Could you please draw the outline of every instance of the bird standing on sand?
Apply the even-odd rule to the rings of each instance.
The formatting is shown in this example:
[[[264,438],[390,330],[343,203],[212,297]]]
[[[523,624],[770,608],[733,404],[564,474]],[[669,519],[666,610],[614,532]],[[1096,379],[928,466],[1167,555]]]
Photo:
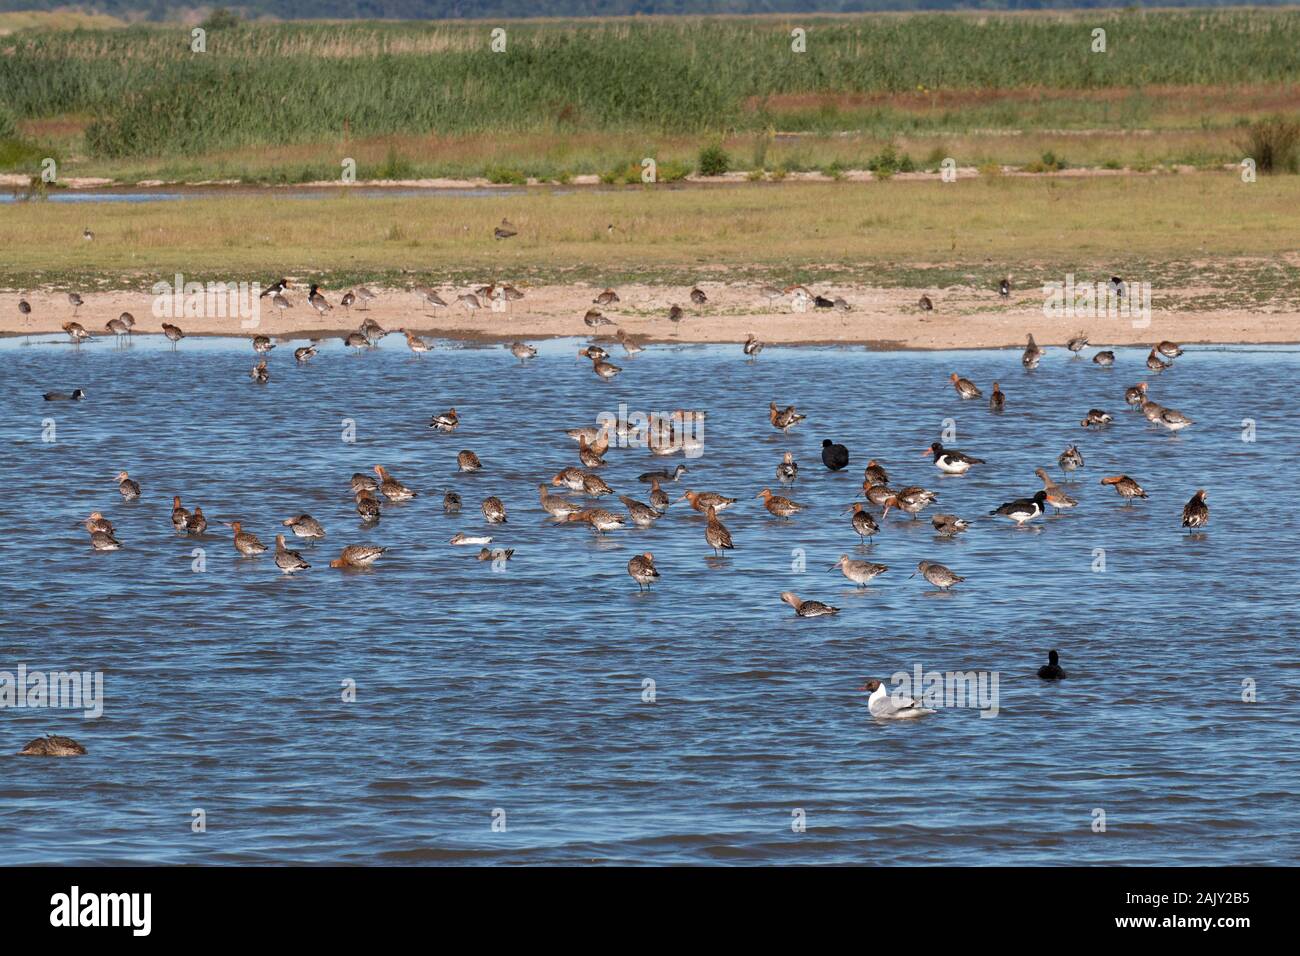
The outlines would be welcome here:
[[[701,306],[706,304],[708,300],[706,294],[699,287],[693,287],[689,294],[690,299],[694,305]]]
[[[1209,518],[1209,510],[1206,502],[1207,492],[1203,489],[1199,489],[1184,507],[1182,513],[1182,526],[1193,530],[1207,525]]]
[[[999,296],[1003,298],[1009,298],[1011,292],[1011,288],[1009,278],[1004,278],[999,282],[998,291]]]
[[[74,320],[77,316],[77,313],[84,303],[82,298],[77,292],[69,292],[67,295],[68,302],[74,309]]]
[[[780,594],[781,601],[790,605],[798,617],[807,617],[830,616],[838,613],[840,609],[817,601],[799,599],[797,595],[789,591],[785,591]]]
[[[628,561],[627,572],[638,585],[639,590],[648,589],[652,582],[661,577],[654,564],[653,554],[648,552],[639,555],[635,555]]]
[[[919,298],[918,306],[920,310],[926,312],[933,311],[934,307],[932,300],[928,295],[923,295]]]

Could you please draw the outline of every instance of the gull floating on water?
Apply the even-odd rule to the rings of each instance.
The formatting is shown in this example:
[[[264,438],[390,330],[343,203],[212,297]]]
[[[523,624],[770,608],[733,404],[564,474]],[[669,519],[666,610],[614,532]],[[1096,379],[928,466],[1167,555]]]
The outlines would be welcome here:
[[[869,714],[878,719],[910,719],[936,713],[934,709],[926,708],[912,698],[904,695],[889,695],[882,683],[874,679],[866,682],[860,689],[869,693],[868,702]]]

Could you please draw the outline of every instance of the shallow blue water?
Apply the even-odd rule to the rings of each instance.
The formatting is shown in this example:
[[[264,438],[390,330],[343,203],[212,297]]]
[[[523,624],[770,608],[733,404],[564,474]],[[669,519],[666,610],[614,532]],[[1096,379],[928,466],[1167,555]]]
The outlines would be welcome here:
[[[575,341],[551,342],[525,367],[500,348],[441,348],[418,361],[394,338],[358,357],[333,340],[308,367],[294,367],[288,342],[272,352],[270,384],[253,385],[246,340],[187,338],[174,354],[155,336],[75,347],[48,338],[0,342],[0,580],[0,668],[104,671],[104,716],[49,709],[0,709],[0,755],[46,732],[75,736],[90,754],[63,760],[0,756],[0,858],[9,863],[543,862],[696,863],[1293,863],[1300,848],[1294,547],[1295,351],[1190,349],[1168,373],[1144,376],[1144,351],[1122,350],[1112,371],[1052,349],[1037,372],[1025,373],[1015,351],[924,353],[769,348],[751,365],[732,347],[651,348],[606,385],[574,358]],[[737,549],[715,561],[703,542],[703,520],[677,503],[655,527],[595,537],[582,526],[548,526],[535,487],[578,458],[563,430],[619,408],[646,411],[706,408],[705,451],[680,485],[739,497],[724,515]],[[999,715],[952,707],[917,722],[874,722],[858,685],[915,668],[998,672]],[[865,551],[838,509],[855,497],[868,457],[887,465],[894,483],[938,488],[942,509],[974,520],[956,541],[936,540],[928,520],[890,519]],[[1074,511],[1019,531],[986,516],[990,508],[1040,487],[1033,473],[1075,441],[1086,457]],[[241,559],[218,520],[240,520],[270,545],[282,519],[303,510],[322,520],[329,537],[301,551],[314,567],[285,580],[267,556]],[[347,490],[349,475],[381,463],[422,494],[362,531]],[[811,510],[778,523],[754,499],[788,448],[802,466],[791,495]],[[1198,422],[1176,437],[1154,430],[1122,403],[1124,386],[1147,379],[1154,397]],[[955,418],[957,447],[989,461],[964,477],[942,477],[920,452]],[[673,464],[639,449],[611,449],[603,475],[617,491],[645,498],[637,473]],[[462,529],[518,550],[502,574],[446,540]],[[168,519],[172,494],[204,507],[214,528],[200,541],[174,535]],[[827,569],[839,554],[866,555],[892,569],[861,592]],[[326,566],[342,545],[362,541],[391,548],[370,573],[343,573]],[[956,398],[949,372],[1004,387],[1006,414]],[[968,580],[946,596],[907,576],[920,558],[942,561]],[[79,523],[93,509],[114,520],[123,551],[94,554]],[[1196,538],[1179,528],[1180,508],[1198,487],[1210,490],[1211,528]],[[777,597],[786,588],[843,608],[836,618],[798,619]],[[650,550],[664,578],[642,595],[624,571],[630,555]],[[1151,498],[1128,508],[1098,478],[1123,471],[1141,480]],[[850,446],[850,469],[831,475],[818,461],[823,436]],[[771,399],[811,416],[787,437],[767,424]],[[489,493],[506,501],[510,523],[488,530],[476,506]],[[1071,679],[1051,686],[1032,676],[1054,646]],[[143,500],[123,504],[112,476],[124,468],[143,485]],[[461,412],[460,431],[440,436],[425,422],[451,404]],[[1090,406],[1112,411],[1115,425],[1091,434],[1077,423]],[[485,472],[458,476],[454,456],[463,447],[479,453]],[[43,403],[41,391],[86,388],[84,403]],[[442,514],[444,489],[462,492],[465,514]],[[193,809],[206,811],[207,833],[190,832]],[[191,571],[195,546],[206,550],[206,572]],[[1243,680],[1255,681],[1258,701],[1241,701]],[[342,441],[344,418],[356,421],[356,443]],[[357,701],[340,700],[344,680],[356,681]],[[1256,421],[1256,441],[1242,441],[1243,418]]]

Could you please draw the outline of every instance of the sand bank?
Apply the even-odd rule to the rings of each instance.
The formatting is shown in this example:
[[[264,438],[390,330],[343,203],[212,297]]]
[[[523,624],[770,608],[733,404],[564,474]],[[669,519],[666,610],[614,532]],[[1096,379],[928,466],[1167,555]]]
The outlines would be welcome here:
[[[429,309],[413,291],[376,289],[379,297],[366,312],[337,306],[343,289],[326,293],[335,308],[323,317],[310,307],[302,291],[291,292],[292,307],[281,315],[265,298],[255,326],[231,317],[181,317],[172,320],[189,335],[265,335],[287,339],[341,335],[356,329],[367,315],[388,330],[404,328],[421,335],[490,342],[573,336],[609,336],[619,327],[644,343],[740,343],[751,332],[768,344],[859,344],[882,348],[937,349],[1022,346],[1031,331],[1041,345],[1059,345],[1083,330],[1097,347],[1150,344],[1164,338],[1183,343],[1300,343],[1300,312],[1257,310],[1186,311],[1175,307],[1153,308],[1149,321],[1124,317],[1046,317],[1042,289],[1017,290],[1005,301],[992,290],[843,287],[816,291],[847,299],[853,310],[793,313],[790,296],[771,303],[757,287],[708,283],[702,285],[710,300],[703,307],[690,304],[688,288],[643,285],[619,288],[621,302],[601,310],[615,324],[592,331],[582,320],[600,289],[583,285],[523,286],[525,297],[502,313],[486,309],[470,311],[455,302],[456,289],[440,289],[450,308]],[[63,292],[28,293],[32,314],[19,315],[17,293],[0,293],[0,335],[56,332],[75,315]],[[136,316],[136,333],[158,333],[165,318],[154,316],[152,295],[129,292],[86,293],[75,318],[93,334],[104,334],[105,323],[125,311]],[[668,309],[677,303],[687,312],[679,324],[668,320]],[[932,298],[935,311],[923,312],[917,305],[923,292]]]

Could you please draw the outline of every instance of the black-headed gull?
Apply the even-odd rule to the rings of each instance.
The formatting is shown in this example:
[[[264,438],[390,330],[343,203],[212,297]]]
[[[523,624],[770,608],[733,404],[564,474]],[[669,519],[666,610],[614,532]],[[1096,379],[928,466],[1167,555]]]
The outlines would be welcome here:
[[[890,695],[880,681],[872,679],[862,686],[861,690],[869,692],[868,707],[872,716],[881,719],[909,719],[936,713],[934,709],[926,708],[910,697],[900,694]]]

